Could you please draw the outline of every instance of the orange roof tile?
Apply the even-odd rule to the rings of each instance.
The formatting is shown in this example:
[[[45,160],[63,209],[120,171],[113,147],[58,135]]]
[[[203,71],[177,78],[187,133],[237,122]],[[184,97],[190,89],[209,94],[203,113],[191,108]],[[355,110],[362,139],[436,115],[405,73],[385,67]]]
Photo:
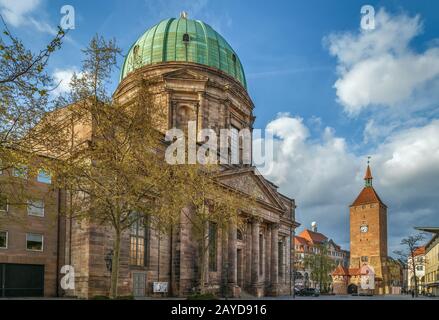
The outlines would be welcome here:
[[[328,238],[322,234],[317,232],[312,231],[307,229],[306,229],[300,233],[299,236],[314,244],[315,243],[319,244],[320,243],[327,241]]]
[[[340,276],[347,275],[349,274],[349,270],[341,265],[339,264],[336,269],[332,272],[332,275]]]
[[[295,236],[295,243],[298,244],[308,245],[308,241],[306,239],[299,236]]]
[[[349,268],[349,275],[360,275],[361,273],[361,269],[359,268]]]
[[[413,255],[414,253],[414,256],[423,255],[425,254],[425,246],[423,246],[418,248],[414,251]]]
[[[351,206],[355,206],[360,205],[372,203],[379,203],[385,205],[380,198],[372,186],[368,187],[364,187],[363,189],[352,204]]]

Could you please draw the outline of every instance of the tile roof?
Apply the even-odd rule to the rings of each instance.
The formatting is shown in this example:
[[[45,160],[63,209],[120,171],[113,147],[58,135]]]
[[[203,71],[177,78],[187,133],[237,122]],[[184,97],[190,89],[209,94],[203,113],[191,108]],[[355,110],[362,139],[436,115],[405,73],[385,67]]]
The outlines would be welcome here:
[[[305,229],[305,230],[301,232],[298,236],[303,238],[312,243],[313,244],[319,244],[324,242],[328,240],[328,238],[322,234],[318,232],[310,231],[312,230]]]
[[[414,256],[423,255],[425,254],[425,248],[426,250],[425,246],[423,246],[418,248],[414,251],[413,255],[414,253]]]
[[[299,236],[295,236],[295,240],[296,244],[300,244],[307,245],[309,244],[307,240],[304,238]]]
[[[372,203],[379,203],[385,206],[385,205],[380,198],[372,186],[367,186],[369,187],[364,187],[363,189],[355,200],[352,204],[351,206],[355,206]]]
[[[332,275],[339,276],[347,275],[349,274],[349,270],[341,265],[339,264],[336,269],[332,272]]]
[[[361,269],[359,268],[349,268],[349,275],[360,275],[361,273]]]

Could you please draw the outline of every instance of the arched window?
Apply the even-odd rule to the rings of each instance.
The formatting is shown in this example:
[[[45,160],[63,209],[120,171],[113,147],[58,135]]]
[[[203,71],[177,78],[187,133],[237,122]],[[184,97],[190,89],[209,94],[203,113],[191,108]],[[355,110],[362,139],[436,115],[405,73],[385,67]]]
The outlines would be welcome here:
[[[187,105],[183,105],[178,107],[176,117],[176,126],[177,128],[183,130],[186,134],[187,132],[187,126],[189,121],[194,121],[195,119],[194,113],[192,109],[188,106]]]

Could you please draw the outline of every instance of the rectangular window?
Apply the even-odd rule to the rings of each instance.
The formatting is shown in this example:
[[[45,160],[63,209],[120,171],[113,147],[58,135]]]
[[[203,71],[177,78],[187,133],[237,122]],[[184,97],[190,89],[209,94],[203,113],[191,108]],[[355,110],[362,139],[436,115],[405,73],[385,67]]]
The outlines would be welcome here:
[[[209,255],[209,271],[217,271],[217,224],[210,221],[209,226],[209,230],[208,237],[209,245],[208,249]]]
[[[6,231],[0,231],[0,249],[7,249],[8,247],[8,232]]]
[[[231,164],[239,164],[240,162],[239,156],[240,152],[239,145],[239,131],[236,127],[232,126],[231,129],[231,141],[230,145],[231,155]]]
[[[1,194],[0,194],[0,212],[7,212],[8,210],[8,200],[6,196],[7,195]]]
[[[39,182],[47,184],[51,184],[51,175],[47,172],[45,170],[41,169],[38,173],[37,180]]]
[[[12,173],[13,176],[26,179],[28,175],[28,170],[26,166],[18,166],[20,167],[13,168]]]
[[[361,262],[368,262],[368,257],[366,256],[362,256],[361,258]]]
[[[44,217],[44,201],[42,200],[29,200],[27,209],[28,215],[33,216]]]
[[[135,222],[132,225],[130,231],[130,264],[137,266],[145,266],[145,239],[146,235],[145,220],[141,217],[137,217]]]
[[[43,251],[43,243],[44,239],[43,235],[39,234],[35,234],[30,233],[26,234],[26,249],[30,251]]]

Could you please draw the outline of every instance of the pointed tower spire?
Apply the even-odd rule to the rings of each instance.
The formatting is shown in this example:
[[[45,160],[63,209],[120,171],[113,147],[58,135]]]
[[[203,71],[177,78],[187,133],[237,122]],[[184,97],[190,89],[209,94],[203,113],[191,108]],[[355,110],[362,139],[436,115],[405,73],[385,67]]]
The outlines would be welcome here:
[[[370,165],[370,161],[371,157],[370,156],[368,157],[366,173],[364,178],[365,182],[365,186],[367,187],[371,187],[372,186],[372,182],[373,178],[371,172]]]

